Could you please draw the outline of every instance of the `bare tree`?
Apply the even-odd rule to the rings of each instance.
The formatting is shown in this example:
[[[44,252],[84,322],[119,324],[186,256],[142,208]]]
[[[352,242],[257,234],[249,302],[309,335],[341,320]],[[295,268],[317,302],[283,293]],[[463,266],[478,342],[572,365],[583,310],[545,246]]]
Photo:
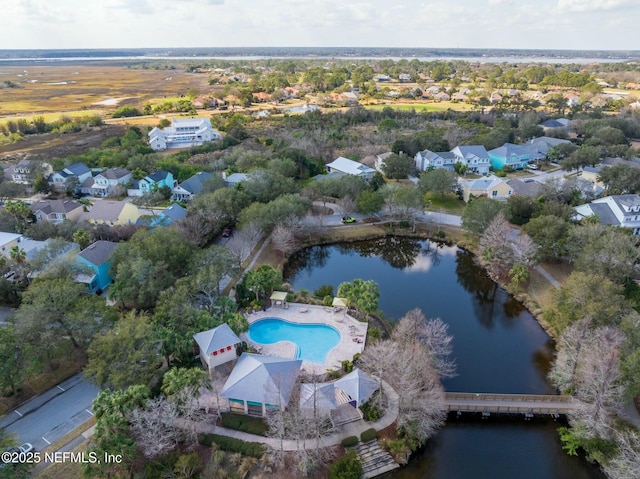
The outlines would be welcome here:
[[[339,203],[342,210],[345,215],[349,215],[355,212],[356,210],[356,206],[355,199],[351,196],[347,195],[340,200]]]
[[[283,223],[277,223],[272,233],[272,242],[275,248],[281,252],[285,258],[295,247],[295,239],[293,231],[288,226]]]
[[[431,357],[431,362],[442,378],[455,376],[456,365],[455,360],[451,357],[453,336],[450,335],[448,325],[439,318],[431,319],[427,321],[424,315],[420,309],[416,308],[406,313],[400,320],[394,329],[392,335],[392,339],[402,344],[409,344],[414,341],[418,341],[424,346]]]
[[[179,442],[179,436],[177,433],[176,422],[178,418],[178,409],[176,405],[168,401],[163,397],[156,398],[147,400],[144,408],[137,407],[129,413],[128,418],[138,446],[146,457],[151,458],[157,457],[175,448]]]
[[[500,275],[510,268],[514,263],[514,251],[510,244],[509,239],[511,229],[502,211],[500,210],[484,231],[479,241],[479,256],[491,274],[496,275]]]
[[[589,349],[590,345],[594,338],[590,329],[591,323],[590,318],[584,318],[568,326],[563,333],[560,339],[557,356],[552,369],[549,374],[549,378],[561,392],[570,393],[574,391],[576,378],[577,369],[585,350]]]
[[[235,233],[232,239],[227,245],[227,246],[240,265],[247,258],[260,239],[263,235],[264,231],[258,222],[250,222]]]
[[[617,447],[617,455],[609,461],[602,465],[607,476],[616,479],[640,479],[640,435],[637,431],[628,430],[616,433],[614,437]]]
[[[594,340],[590,342],[590,346],[586,351],[578,365],[576,379],[575,397],[582,403],[570,417],[571,421],[584,429],[589,437],[597,436],[606,438],[610,436],[613,413],[620,409],[624,393],[624,387],[621,382],[620,359],[620,347],[624,338],[617,328],[606,326],[593,331]]]

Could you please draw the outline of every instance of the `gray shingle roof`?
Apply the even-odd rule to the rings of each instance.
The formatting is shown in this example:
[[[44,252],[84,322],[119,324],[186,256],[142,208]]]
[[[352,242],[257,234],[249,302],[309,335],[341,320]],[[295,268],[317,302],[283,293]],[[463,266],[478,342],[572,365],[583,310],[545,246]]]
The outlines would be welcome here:
[[[180,220],[185,218],[187,214],[187,210],[181,206],[177,204],[173,204],[163,210],[160,214],[175,221]]]
[[[55,213],[68,213],[78,208],[82,208],[84,206],[76,201],[70,200],[39,200],[31,205],[31,210],[35,212],[36,211],[41,211],[46,214]]]
[[[609,225],[615,225],[619,226],[620,223],[614,213],[611,209],[608,204],[604,203],[591,203],[590,207],[594,214],[598,215],[602,224]]]
[[[206,172],[198,172],[180,184],[180,187],[193,195],[200,193],[204,187],[203,182],[212,178],[213,174]]]
[[[65,167],[63,170],[73,175],[78,176],[88,173],[91,171],[85,164],[81,163],[75,163],[75,164]]]
[[[167,178],[167,177],[169,173],[166,171],[161,169],[154,172],[146,176],[150,179],[157,183]]]
[[[106,241],[97,241],[80,252],[79,255],[80,256],[95,266],[99,266],[107,262],[119,244],[117,243]]]
[[[130,171],[129,171],[125,169],[115,167],[110,169],[106,170],[101,173],[102,176],[108,179],[115,180],[122,178],[130,174]]]

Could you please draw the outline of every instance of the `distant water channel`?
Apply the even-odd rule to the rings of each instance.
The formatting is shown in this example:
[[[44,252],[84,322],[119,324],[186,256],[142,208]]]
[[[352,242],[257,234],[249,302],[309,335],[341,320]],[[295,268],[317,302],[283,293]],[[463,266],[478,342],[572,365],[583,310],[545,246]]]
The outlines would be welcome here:
[[[555,390],[546,380],[554,350],[554,343],[525,308],[485,275],[482,269],[475,264],[473,255],[461,249],[433,242],[395,237],[386,237],[378,240],[313,247],[301,251],[292,257],[284,271],[285,279],[297,290],[306,289],[312,292],[321,285],[330,284],[336,289],[340,282],[361,278],[374,280],[380,287],[380,307],[386,316],[394,321],[411,309],[420,307],[428,318],[440,317],[447,323],[454,338],[454,353],[457,363],[458,376],[445,381],[446,391],[545,394],[554,394]],[[434,478],[443,479],[468,478],[563,478],[582,479],[603,477],[598,469],[580,458],[566,456],[555,430],[559,424],[550,419],[499,418],[495,416],[485,420],[465,416],[461,419],[451,418],[446,425],[409,466],[391,476],[400,479]]]

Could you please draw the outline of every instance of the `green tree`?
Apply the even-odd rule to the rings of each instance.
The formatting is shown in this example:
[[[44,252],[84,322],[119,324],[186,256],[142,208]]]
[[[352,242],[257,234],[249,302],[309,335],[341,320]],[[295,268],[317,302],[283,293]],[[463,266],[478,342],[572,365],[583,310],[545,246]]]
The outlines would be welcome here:
[[[379,289],[377,284],[371,280],[363,280],[358,278],[350,282],[343,282],[338,286],[337,295],[339,297],[346,298],[349,304],[361,310],[366,313],[372,313],[376,311],[378,307],[379,295]]]
[[[16,393],[22,386],[25,376],[27,367],[25,354],[27,345],[19,343],[12,327],[2,327],[0,330],[0,395],[3,396]]]
[[[599,174],[598,180],[602,182],[607,189],[607,193],[616,195],[623,194],[635,194],[640,192],[640,169],[623,164],[619,164],[609,167],[603,168]]]
[[[539,251],[543,258],[552,259],[559,259],[567,252],[569,233],[569,222],[555,216],[547,215],[531,219],[527,224],[523,226],[523,229],[540,248]]]
[[[24,231],[28,223],[31,223],[33,216],[30,208],[27,204],[22,201],[12,201],[10,200],[5,203],[5,211],[15,218],[17,232],[20,233]]]
[[[506,202],[506,212],[505,210],[506,217],[510,223],[517,225],[524,225],[539,211],[540,205],[529,197],[517,195],[511,195]]]
[[[255,295],[256,301],[260,301],[260,298],[271,294],[275,288],[282,284],[282,272],[268,265],[262,265],[257,269],[248,272],[243,279],[243,282],[247,290],[252,291]]]
[[[462,215],[462,226],[467,232],[478,235],[482,234],[499,212],[504,209],[503,203],[487,198],[481,198],[470,201],[466,206]]]
[[[519,290],[520,286],[524,283],[528,281],[529,277],[529,272],[528,268],[524,265],[520,264],[515,264],[509,271],[509,276],[511,279],[511,283],[516,290]]]
[[[158,368],[162,359],[159,353],[160,342],[148,317],[139,315],[132,311],[124,316],[118,321],[113,329],[98,334],[93,341],[88,349],[88,360],[84,375],[92,382],[102,388],[124,389],[131,385],[140,384],[148,385],[158,373]]]
[[[576,264],[577,269],[584,272],[602,275],[619,284],[623,284],[629,280],[634,273],[636,265],[640,259],[640,251],[637,246],[636,238],[630,231],[623,228],[605,227],[598,225],[592,227],[595,234],[587,235],[583,241],[577,241],[578,254]]]
[[[374,214],[380,211],[384,205],[384,198],[381,194],[376,191],[364,190],[357,195],[355,200],[356,202],[356,209],[359,213],[363,214],[368,215]]]
[[[125,304],[145,308],[152,307],[157,299],[160,292],[175,283],[176,279],[182,277],[188,272],[195,253],[195,246],[183,240],[179,232],[171,228],[157,228],[152,231],[140,230],[126,243],[120,245],[114,253],[112,261],[112,273],[115,278],[115,282],[112,289],[112,295],[115,300]]]
[[[73,234],[73,241],[78,244],[81,250],[87,248],[91,243],[91,238],[88,232],[81,229],[77,229]]]
[[[603,276],[578,272],[573,272],[561,287],[554,289],[553,306],[545,312],[544,317],[559,335],[568,326],[584,318],[588,318],[593,326],[612,325],[618,324],[628,309],[622,293],[622,288]]]
[[[359,456],[355,450],[349,450],[340,458],[332,463],[329,467],[329,479],[358,479],[362,477],[363,471],[362,465]]]
[[[415,165],[412,158],[404,154],[401,155],[393,154],[385,159],[382,168],[384,175],[391,179],[405,179],[415,171]]]
[[[418,185],[423,192],[429,192],[440,195],[443,200],[445,195],[454,191],[458,184],[458,178],[455,172],[440,168],[424,172],[420,177]]]
[[[214,245],[199,255],[194,262],[193,283],[195,292],[198,297],[198,302],[208,310],[211,311],[214,306],[215,301],[220,295],[220,284],[223,279],[228,276],[233,276],[237,270],[237,262],[235,258],[226,247]]]
[[[195,368],[177,368],[173,367],[163,376],[162,387],[162,391],[168,398],[186,390],[191,397],[200,397],[200,389],[211,389],[212,385],[208,373],[199,367]]]

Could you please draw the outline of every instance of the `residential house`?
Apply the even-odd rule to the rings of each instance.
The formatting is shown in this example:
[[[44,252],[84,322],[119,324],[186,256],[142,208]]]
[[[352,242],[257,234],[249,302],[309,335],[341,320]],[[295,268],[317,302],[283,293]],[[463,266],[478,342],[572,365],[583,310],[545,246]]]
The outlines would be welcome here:
[[[436,86],[431,86],[426,89],[425,92],[430,94],[433,95],[437,95],[439,92],[440,94],[440,87]]]
[[[223,172],[223,178],[227,187],[235,187],[240,183],[249,180],[249,175],[242,173],[234,173],[228,176]]]
[[[376,174],[374,169],[355,161],[342,157],[338,157],[336,160],[326,165],[327,173],[338,172],[343,174],[347,174],[360,177],[368,181]]]
[[[377,82],[387,82],[391,81],[391,77],[388,75],[382,74],[378,74],[374,77],[374,81]]]
[[[414,159],[416,164],[416,168],[420,171],[426,171],[432,169],[437,169],[441,168],[453,171],[457,158],[452,152],[433,152],[427,149],[416,153]]]
[[[20,234],[5,232],[0,232],[0,253],[5,256],[9,258],[10,250],[15,246],[17,246],[23,241],[24,237]]]
[[[163,226],[170,226],[175,222],[186,218],[187,214],[187,210],[178,204],[174,203],[166,208],[162,211],[149,222],[150,227]]]
[[[106,170],[98,174],[93,178],[89,178],[82,184],[81,191],[82,193],[98,197],[105,197],[119,194],[124,191],[126,186],[132,181],[132,173],[125,169],[115,167]]]
[[[495,91],[491,93],[489,100],[492,104],[496,104],[499,103],[503,100],[503,95],[500,93],[496,91]]]
[[[200,353],[200,359],[203,365],[207,367],[211,372],[215,367],[228,362],[236,360],[238,356],[238,350],[242,343],[241,339],[237,336],[227,324],[223,324],[212,329],[195,334],[193,337],[198,345]]]
[[[253,102],[257,103],[262,102],[266,102],[271,101],[272,97],[272,96],[264,92],[258,92],[256,93],[252,93],[253,101]]]
[[[535,199],[539,198],[542,193],[542,184],[538,182],[531,178],[527,178],[523,180],[517,179],[510,179],[505,182],[511,187],[513,195],[523,196]]]
[[[563,96],[566,100],[567,106],[571,108],[578,105],[580,101],[580,99],[578,95],[574,93],[568,93]]]
[[[206,181],[212,179],[214,174],[207,172],[198,172],[172,189],[172,200],[177,201],[191,201],[195,195],[199,194],[204,188]]]
[[[595,167],[586,166],[582,168],[582,169],[578,174],[582,179],[590,182],[594,184],[599,186],[600,188],[604,189],[605,187],[604,183],[600,181],[599,177],[602,170],[605,166],[601,164]]]
[[[460,162],[467,166],[469,172],[479,174],[485,174],[489,173],[491,164],[489,156],[484,146],[478,145],[469,145],[467,146],[457,146],[451,151],[456,157],[456,162]]]
[[[563,118],[558,119],[549,119],[539,124],[545,131],[547,130],[564,129],[568,127],[570,120]]]
[[[407,83],[412,81],[411,76],[410,74],[406,73],[401,73],[398,78],[401,83]]]
[[[572,143],[568,140],[544,136],[530,140],[526,145],[545,157],[548,155],[550,149],[561,144],[567,144]]]
[[[589,203],[577,206],[573,209],[577,212],[573,218],[578,221],[596,214],[602,224],[628,228],[632,230],[634,235],[640,235],[640,195],[636,194],[629,194],[627,195],[617,195],[609,196],[593,200]]]
[[[11,180],[15,183],[28,185],[32,185],[35,175],[34,168],[40,168],[44,178],[48,178],[53,172],[51,165],[45,162],[40,162],[24,159],[17,164],[11,167],[10,168]]]
[[[228,399],[231,412],[256,416],[264,417],[270,408],[277,408],[284,410],[290,401],[297,378],[303,361],[245,353],[241,355],[221,391],[221,396]]]
[[[80,264],[86,267],[88,273],[77,275],[76,281],[82,283],[87,284],[89,292],[100,294],[114,281],[110,274],[111,258],[119,243],[104,241],[97,241],[80,252],[77,257]]]
[[[61,170],[50,175],[48,180],[52,187],[59,191],[67,189],[71,186],[75,189],[80,187],[86,180],[92,177],[91,169],[82,163],[76,163],[66,167]]]
[[[123,201],[99,200],[94,203],[89,212],[85,213],[82,217],[94,225],[103,224],[111,226],[120,226],[130,224],[135,224],[140,216],[137,206]]]
[[[457,91],[459,92],[454,93],[451,97],[452,100],[458,102],[463,102],[467,101],[469,95],[461,91]]]
[[[540,154],[537,150],[526,145],[518,145],[510,143],[505,144],[488,152],[492,168],[496,170],[503,170],[505,166],[518,170],[523,169],[530,163],[539,159],[543,159],[545,155]]]
[[[507,182],[495,176],[489,176],[489,177],[460,182],[463,189],[463,198],[465,202],[468,202],[472,196],[477,197],[485,197],[497,200],[505,200],[512,195],[513,191]]]
[[[441,92],[435,95],[434,94],[434,99],[438,101],[449,101],[451,98],[449,94],[445,92]]]
[[[139,180],[134,180],[131,185],[127,190],[127,195],[130,196],[140,197],[165,187],[169,188],[171,191],[175,186],[175,184],[172,173],[161,169],[154,172]]]
[[[75,221],[79,220],[84,211],[84,205],[72,200],[67,199],[63,200],[40,200],[31,204],[30,207],[37,221],[41,222],[44,221],[57,224],[67,220]]]
[[[149,133],[149,143],[152,149],[156,151],[160,151],[171,148],[182,148],[202,145],[204,143],[222,139],[222,135],[216,130],[212,128],[209,118],[188,118],[186,119],[172,119],[172,125],[163,129],[155,127]]]

